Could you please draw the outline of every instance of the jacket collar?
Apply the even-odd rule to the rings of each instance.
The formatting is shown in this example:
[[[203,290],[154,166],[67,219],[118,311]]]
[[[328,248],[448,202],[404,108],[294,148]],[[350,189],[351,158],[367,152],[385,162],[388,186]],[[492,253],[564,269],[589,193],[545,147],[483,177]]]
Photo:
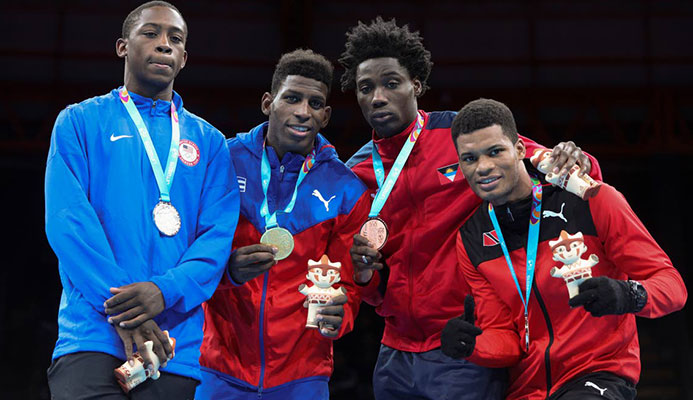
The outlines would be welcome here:
[[[396,157],[416,124],[416,118],[401,132],[390,137],[384,138],[378,137],[374,129],[372,132],[372,138],[373,142],[377,147],[380,154],[388,156]],[[430,115],[422,110],[417,111],[424,116],[424,130]]]
[[[240,133],[236,135],[237,140],[255,156],[260,160],[262,156],[263,146],[268,125],[267,120],[261,124],[255,127],[246,133]],[[315,162],[323,162],[334,158],[338,158],[335,148],[326,140],[322,134],[318,133],[315,140],[315,146],[318,150],[315,158]],[[301,160],[298,164],[300,168],[305,158],[303,155],[290,152],[286,152],[281,164],[286,165],[293,165],[296,161],[292,160]],[[268,146],[268,155],[271,165],[274,165],[272,159],[277,159],[275,151]]]
[[[160,100],[156,100],[146,97],[145,97],[133,92],[128,92],[134,103],[140,111],[145,110],[149,113],[163,114],[170,115],[170,101]],[[175,91],[173,91],[172,101],[175,105],[180,116],[180,114],[183,108],[183,102],[181,96]],[[112,94],[119,99],[119,91],[121,90],[122,86],[112,90]],[[155,110],[152,112],[152,107]]]

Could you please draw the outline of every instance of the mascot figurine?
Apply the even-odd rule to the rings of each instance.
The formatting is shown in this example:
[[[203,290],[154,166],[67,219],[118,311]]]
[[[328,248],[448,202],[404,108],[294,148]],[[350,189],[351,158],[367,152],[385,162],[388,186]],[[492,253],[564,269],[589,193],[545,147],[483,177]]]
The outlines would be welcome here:
[[[584,243],[583,234],[579,232],[573,235],[569,235],[566,231],[562,230],[558,239],[554,241],[548,241],[553,253],[553,259],[564,264],[561,268],[553,267],[550,272],[552,277],[564,279],[569,293],[569,297],[572,298],[579,293],[579,286],[583,281],[592,277],[591,268],[599,262],[599,258],[594,254],[590,255],[588,259],[582,259],[581,256],[587,251],[587,247]]]
[[[550,161],[550,157],[553,151],[546,149],[536,149],[533,155],[530,159],[531,164],[545,175],[545,181],[566,190],[585,200],[595,196],[598,192],[601,186],[601,182],[597,182],[587,175],[579,176],[578,172],[580,168],[578,165],[574,165],[568,172],[561,175],[554,174],[551,170],[555,167]]]
[[[301,284],[298,289],[300,293],[307,297],[303,306],[308,308],[308,313],[306,325],[307,328],[318,328],[319,325],[316,319],[316,313],[318,308],[327,304],[327,302],[337,295],[346,294],[346,289],[343,287],[336,289],[331,286],[340,281],[340,275],[341,263],[337,262],[332,263],[326,255],[323,255],[319,261],[308,260],[308,271],[306,278],[311,281],[314,285],[309,287],[305,284]]]

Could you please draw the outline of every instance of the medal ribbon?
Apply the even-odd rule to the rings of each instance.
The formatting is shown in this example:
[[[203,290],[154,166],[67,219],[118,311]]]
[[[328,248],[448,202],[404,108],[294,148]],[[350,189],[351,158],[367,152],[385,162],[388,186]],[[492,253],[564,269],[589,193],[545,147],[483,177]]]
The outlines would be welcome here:
[[[263,201],[260,210],[260,214],[265,220],[266,225],[264,230],[267,230],[278,226],[277,219],[277,211],[276,211],[270,215],[268,206],[267,195],[269,184],[271,177],[271,170],[265,147],[265,143],[263,143],[263,151],[261,165],[261,173],[262,187],[264,195]],[[293,193],[292,197],[290,201],[282,212],[285,213],[291,213],[296,203],[297,193],[298,188],[314,164],[314,160],[316,155],[316,149],[314,148],[306,157],[300,170]]]
[[[170,203],[170,191],[177,164],[178,150],[180,135],[179,121],[175,103],[171,99],[171,112],[172,134],[170,147],[166,164],[166,171],[164,172],[161,164],[145,124],[126,88],[123,86],[119,92],[119,97],[126,109],[130,117],[136,126],[150,162],[160,193],[160,200],[166,202]]]
[[[372,149],[373,167],[379,189],[376,194],[369,213],[369,218],[377,217],[384,206],[415,144],[419,137],[424,125],[424,118],[422,114],[418,112],[415,126],[399,153],[387,177],[385,179],[384,165],[374,142]]]
[[[528,351],[529,347],[528,305],[532,284],[534,276],[540,226],[541,214],[542,187],[538,179],[531,177],[533,185],[532,188],[533,201],[530,216],[528,240],[526,250],[526,295],[524,296],[510,258],[509,252],[496,217],[494,209],[491,203],[488,204],[488,210],[491,221],[496,232],[509,269],[514,281],[520,297],[524,305],[525,327],[525,346]]]

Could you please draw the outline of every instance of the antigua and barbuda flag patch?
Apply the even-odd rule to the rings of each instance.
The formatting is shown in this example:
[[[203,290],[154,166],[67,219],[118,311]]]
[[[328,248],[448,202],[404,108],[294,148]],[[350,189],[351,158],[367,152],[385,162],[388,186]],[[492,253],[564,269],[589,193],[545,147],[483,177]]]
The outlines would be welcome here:
[[[439,173],[438,178],[439,176],[440,184],[444,184],[454,182],[456,178],[459,169],[459,165],[456,163],[452,164],[436,169]]]

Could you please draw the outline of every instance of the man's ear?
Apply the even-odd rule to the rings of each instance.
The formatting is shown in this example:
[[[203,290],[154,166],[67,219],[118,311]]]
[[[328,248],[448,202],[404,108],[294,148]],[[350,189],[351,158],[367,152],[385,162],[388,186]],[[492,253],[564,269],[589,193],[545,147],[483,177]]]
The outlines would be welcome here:
[[[188,55],[187,51],[184,51],[183,58],[180,69],[182,70],[185,66],[187,62]]]
[[[127,39],[119,38],[118,38],[115,43],[116,53],[119,58],[126,58],[127,54]]]
[[[524,143],[522,139],[520,138],[519,137],[515,145],[515,148],[518,154],[518,158],[523,160],[526,156],[526,148]]]
[[[331,116],[331,107],[329,106],[325,106],[324,110],[325,114],[325,117],[321,125],[321,129],[325,128],[327,126]]]
[[[418,78],[414,78],[413,80],[412,78],[412,84],[414,87],[414,93],[416,97],[422,96],[421,95],[423,91],[423,85],[419,79]]]
[[[274,99],[274,98],[271,93],[267,92],[266,92],[262,95],[261,104],[261,110],[264,115],[268,116],[270,115],[271,105]]]

